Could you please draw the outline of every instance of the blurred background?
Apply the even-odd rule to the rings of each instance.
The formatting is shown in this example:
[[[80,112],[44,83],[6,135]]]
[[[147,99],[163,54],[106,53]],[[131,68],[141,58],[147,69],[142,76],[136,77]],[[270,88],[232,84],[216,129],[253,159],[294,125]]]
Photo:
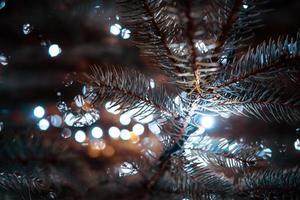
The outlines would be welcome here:
[[[147,74],[153,81],[153,88],[156,81],[164,81],[165,77],[157,70],[152,69],[147,63],[146,59],[139,57],[139,51],[130,42],[130,30],[123,26],[115,9],[115,1],[93,0],[25,0],[0,0],[0,134],[11,134],[15,132],[24,132],[39,131],[47,137],[56,137],[77,147],[85,148],[87,157],[104,159],[113,158],[118,162],[128,155],[137,153],[155,157],[160,154],[161,148],[158,142],[160,131],[156,124],[150,123],[151,119],[132,119],[128,116],[121,115],[113,109],[109,108],[109,101],[87,115],[81,120],[89,126],[84,128],[74,123],[70,109],[77,106],[82,107],[81,96],[89,89],[77,81],[77,76],[83,72],[89,73],[90,65],[97,64],[118,65],[137,69]],[[270,149],[273,159],[279,165],[293,165],[299,162],[300,148],[300,127],[291,126],[286,124],[271,124],[256,120],[231,116],[224,116],[206,120],[203,131],[213,136],[239,140],[250,144],[255,143],[263,144]],[[266,39],[288,34],[294,37],[300,25],[300,0],[272,0],[262,8],[272,9],[272,12],[262,13],[261,20],[265,26],[255,31],[255,36],[249,45],[254,46]],[[148,148],[154,150],[147,153]]]

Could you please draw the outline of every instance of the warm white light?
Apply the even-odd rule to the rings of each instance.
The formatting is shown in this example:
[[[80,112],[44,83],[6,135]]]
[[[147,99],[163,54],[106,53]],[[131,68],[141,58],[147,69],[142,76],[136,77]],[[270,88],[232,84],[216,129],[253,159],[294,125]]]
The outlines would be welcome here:
[[[56,44],[54,44],[50,46],[48,50],[48,52],[51,57],[55,57],[59,55],[61,52],[61,48]]]
[[[133,132],[138,135],[142,135],[143,134],[145,129],[143,125],[141,124],[135,124],[132,129]]]
[[[111,26],[110,29],[110,33],[114,35],[119,35],[121,31],[121,27],[122,28],[119,24],[115,24]]]
[[[129,140],[131,135],[129,131],[126,129],[122,129],[120,133],[120,138],[123,140]]]
[[[75,134],[75,140],[80,143],[84,142],[86,139],[86,135],[84,131],[80,130],[78,130]]]
[[[106,110],[111,113],[113,114],[117,114],[121,111],[117,110],[121,107],[118,105],[114,105],[114,103],[112,102],[107,102],[105,105]]]
[[[205,116],[201,118],[201,124],[204,128],[208,128],[208,129],[213,127],[214,123],[214,117],[210,116]]]
[[[154,134],[160,134],[161,131],[160,128],[156,122],[151,122],[153,123],[149,123],[148,126],[149,130]]]
[[[38,123],[39,128],[44,131],[48,129],[50,125],[49,121],[45,119],[41,119]]]
[[[33,112],[34,116],[38,118],[42,118],[43,117],[45,113],[45,109],[43,107],[39,106],[38,106],[36,107],[35,107]]]
[[[111,127],[108,131],[108,135],[109,134],[111,138],[115,139],[119,137],[120,136],[120,132],[119,128],[115,127]]]
[[[128,116],[130,115],[128,115],[125,113],[121,115],[120,118],[120,123],[123,125],[129,125],[131,121],[131,118]]]
[[[103,132],[101,128],[99,127],[94,127],[91,131],[92,136],[95,138],[97,138],[97,139],[102,137],[103,136]]]

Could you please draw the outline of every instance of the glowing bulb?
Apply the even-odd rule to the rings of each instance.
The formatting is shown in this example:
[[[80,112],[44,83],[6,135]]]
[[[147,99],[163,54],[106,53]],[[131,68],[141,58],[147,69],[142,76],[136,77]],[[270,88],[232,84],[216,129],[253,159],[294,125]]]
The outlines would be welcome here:
[[[128,140],[132,137],[131,136],[130,132],[126,129],[122,129],[120,133],[120,138],[123,140]]]
[[[108,135],[109,134],[111,138],[116,139],[120,136],[120,132],[119,128],[115,127],[111,127],[108,131]]]
[[[114,35],[119,35],[121,31],[121,27],[122,29],[121,25],[117,24],[115,24],[111,26],[110,29],[110,33]]]
[[[86,139],[86,135],[84,131],[80,130],[78,130],[75,134],[75,140],[80,143],[84,142]]]
[[[294,143],[294,148],[299,151],[300,151],[300,141],[298,138]]]
[[[48,50],[48,52],[51,57],[55,57],[59,55],[61,52],[61,48],[56,44],[54,44],[50,46]]]
[[[123,39],[129,39],[130,37],[131,31],[125,28],[123,30],[122,28],[121,35]]]
[[[144,129],[145,129],[143,125],[141,124],[135,124],[132,129],[134,133],[138,135],[142,135],[144,133]]]
[[[195,45],[198,50],[202,53],[207,53],[208,51],[208,49],[202,40],[199,40],[198,43],[197,41]]]
[[[103,136],[103,132],[101,128],[99,127],[94,127],[91,131],[92,136],[95,138],[97,138],[97,139],[102,137]]]
[[[33,112],[34,116],[38,118],[42,118],[43,117],[45,113],[45,109],[43,107],[39,106],[38,106],[36,107],[35,107]]]
[[[245,3],[243,6],[244,9],[247,9],[248,7],[247,3],[246,5]]]
[[[45,119],[41,119],[38,123],[39,128],[44,131],[48,129],[50,125],[49,121]]]
[[[120,118],[120,123],[123,125],[129,125],[131,121],[131,118],[125,113],[121,115]]]
[[[214,118],[211,116],[204,116],[204,118],[203,116],[201,120],[201,124],[204,128],[208,128],[208,129],[213,127],[214,123]]]
[[[152,79],[150,79],[150,88],[153,88],[151,89],[155,88],[155,81]]]

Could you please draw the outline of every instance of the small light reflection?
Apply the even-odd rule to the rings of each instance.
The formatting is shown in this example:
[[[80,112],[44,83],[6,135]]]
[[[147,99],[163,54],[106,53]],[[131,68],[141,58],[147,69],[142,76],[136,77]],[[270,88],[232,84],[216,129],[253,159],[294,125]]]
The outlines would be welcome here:
[[[121,30],[121,37],[124,39],[129,39],[130,37],[131,31],[125,28]]]

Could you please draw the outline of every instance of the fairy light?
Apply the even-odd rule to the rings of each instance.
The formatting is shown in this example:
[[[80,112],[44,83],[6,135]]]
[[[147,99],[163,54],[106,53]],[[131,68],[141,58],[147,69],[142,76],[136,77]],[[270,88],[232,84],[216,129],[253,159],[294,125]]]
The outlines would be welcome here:
[[[299,151],[300,151],[300,141],[298,138],[294,143],[294,148]]]
[[[101,138],[103,136],[103,132],[101,128],[99,127],[94,127],[91,131],[92,136],[97,139]]]
[[[131,136],[130,132],[126,129],[122,129],[120,133],[120,137],[122,140],[126,140],[125,141],[130,139],[131,137]]]
[[[121,115],[119,121],[120,119],[120,123],[125,126],[130,124],[131,120],[131,119],[128,114],[125,113]]]
[[[108,131],[109,136],[114,139],[115,139],[119,138],[120,134],[120,129],[116,127],[112,126],[114,127],[110,127]]]
[[[213,127],[214,123],[214,117],[210,116],[205,116],[201,118],[201,124],[203,127],[208,129]]]
[[[121,27],[122,29],[121,25],[117,24],[113,24],[110,28],[110,33],[117,36],[118,35],[121,33]]]
[[[49,121],[46,119],[41,119],[38,123],[39,128],[44,131],[48,129],[50,125]]]
[[[75,134],[75,140],[79,143],[81,143],[85,141],[86,139],[86,135],[84,131],[80,130],[78,130]]]
[[[51,58],[52,57],[56,57],[57,56],[62,52],[60,47],[58,46],[60,45],[54,44],[53,44],[49,47],[48,52]]]
[[[143,125],[141,124],[135,124],[132,129],[133,132],[138,135],[142,135],[143,134],[145,129]]]
[[[38,106],[34,108],[33,113],[36,118],[42,118],[45,114],[45,110],[42,106]]]

